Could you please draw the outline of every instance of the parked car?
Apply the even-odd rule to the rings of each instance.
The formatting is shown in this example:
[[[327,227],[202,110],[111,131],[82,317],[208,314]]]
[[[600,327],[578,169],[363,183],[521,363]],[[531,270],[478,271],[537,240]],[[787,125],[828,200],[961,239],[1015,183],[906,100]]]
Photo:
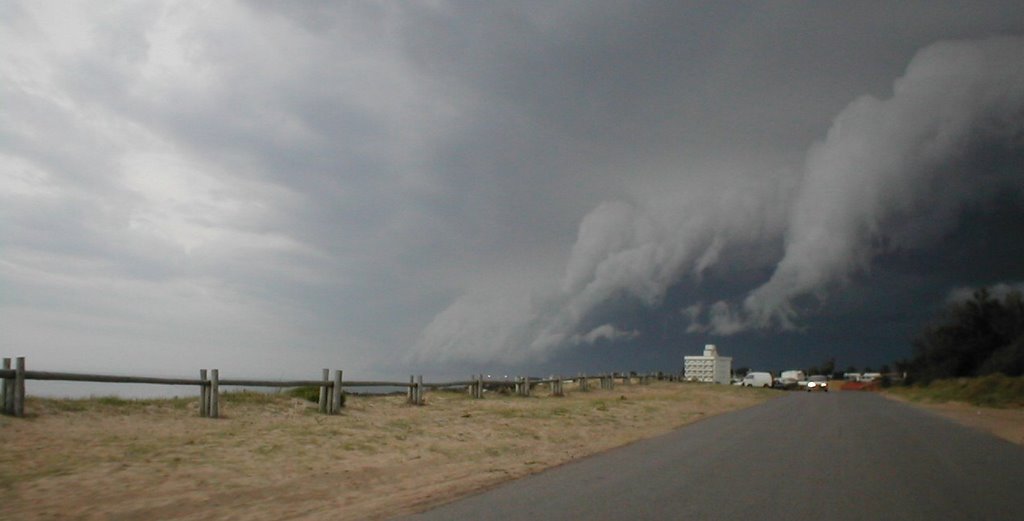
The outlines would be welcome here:
[[[744,377],[742,385],[746,387],[761,387],[768,388],[772,387],[773,381],[771,373],[767,372],[750,372]]]
[[[823,375],[812,375],[808,380],[806,388],[807,392],[818,391],[828,392],[828,378]]]
[[[781,377],[774,380],[773,385],[774,388],[784,390],[791,390],[799,388],[798,382],[799,381],[791,377]]]

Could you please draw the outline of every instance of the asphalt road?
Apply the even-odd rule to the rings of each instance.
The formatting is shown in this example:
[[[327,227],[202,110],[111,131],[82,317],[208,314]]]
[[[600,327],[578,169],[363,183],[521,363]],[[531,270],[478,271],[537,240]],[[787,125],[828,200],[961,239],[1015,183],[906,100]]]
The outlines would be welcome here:
[[[406,519],[411,521],[476,519],[697,520],[930,520],[1024,520],[1024,448],[870,393],[793,393],[756,407],[708,419],[664,435],[524,478]]]

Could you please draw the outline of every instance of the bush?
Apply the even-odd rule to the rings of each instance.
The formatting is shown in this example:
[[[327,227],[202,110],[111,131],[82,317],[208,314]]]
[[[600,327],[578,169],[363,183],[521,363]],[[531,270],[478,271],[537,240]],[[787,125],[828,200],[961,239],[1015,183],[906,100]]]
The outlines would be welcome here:
[[[315,403],[319,403],[320,391],[320,387],[316,386],[309,386],[307,387],[301,387],[289,389],[286,393],[289,396],[306,400]],[[346,394],[342,391],[341,398],[341,406],[344,407],[346,400]]]

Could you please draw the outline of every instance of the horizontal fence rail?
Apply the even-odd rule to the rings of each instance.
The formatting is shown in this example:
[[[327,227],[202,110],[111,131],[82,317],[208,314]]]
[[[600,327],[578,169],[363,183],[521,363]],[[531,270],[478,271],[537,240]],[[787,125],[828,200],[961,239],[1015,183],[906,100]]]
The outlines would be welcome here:
[[[483,399],[485,391],[500,392],[510,391],[520,396],[530,396],[531,390],[540,385],[549,386],[551,396],[564,396],[564,383],[577,383],[577,391],[588,392],[592,381],[596,380],[601,390],[612,390],[617,380],[626,386],[633,383],[646,384],[653,380],[679,381],[678,375],[658,372],[643,374],[630,372],[589,375],[581,373],[574,377],[553,376],[548,378],[525,377],[497,380],[485,378],[483,374],[474,375],[468,380],[445,382],[424,382],[422,374],[410,376],[409,381],[345,381],[341,370],[335,370],[323,369],[321,380],[269,380],[220,378],[219,369],[200,370],[198,379],[90,374],[26,370],[25,357],[17,357],[12,368],[12,358],[4,358],[0,374],[0,404],[3,414],[19,417],[24,417],[26,380],[195,386],[199,387],[200,417],[220,418],[220,386],[286,388],[319,387],[319,410],[325,414],[338,414],[343,406],[343,388],[390,387],[405,389],[408,404],[424,405],[424,390],[458,389],[467,391],[472,398]]]

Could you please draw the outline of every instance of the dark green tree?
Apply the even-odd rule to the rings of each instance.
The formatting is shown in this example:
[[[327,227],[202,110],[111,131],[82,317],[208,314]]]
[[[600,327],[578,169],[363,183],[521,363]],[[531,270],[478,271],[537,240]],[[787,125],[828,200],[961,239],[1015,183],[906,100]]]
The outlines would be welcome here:
[[[987,288],[976,290],[971,299],[950,304],[937,324],[928,328],[914,340],[914,353],[909,369],[915,380],[926,382],[934,379],[1002,373],[1012,377],[1024,374],[1024,299],[1019,291],[1011,291],[1001,300],[993,297]]]

